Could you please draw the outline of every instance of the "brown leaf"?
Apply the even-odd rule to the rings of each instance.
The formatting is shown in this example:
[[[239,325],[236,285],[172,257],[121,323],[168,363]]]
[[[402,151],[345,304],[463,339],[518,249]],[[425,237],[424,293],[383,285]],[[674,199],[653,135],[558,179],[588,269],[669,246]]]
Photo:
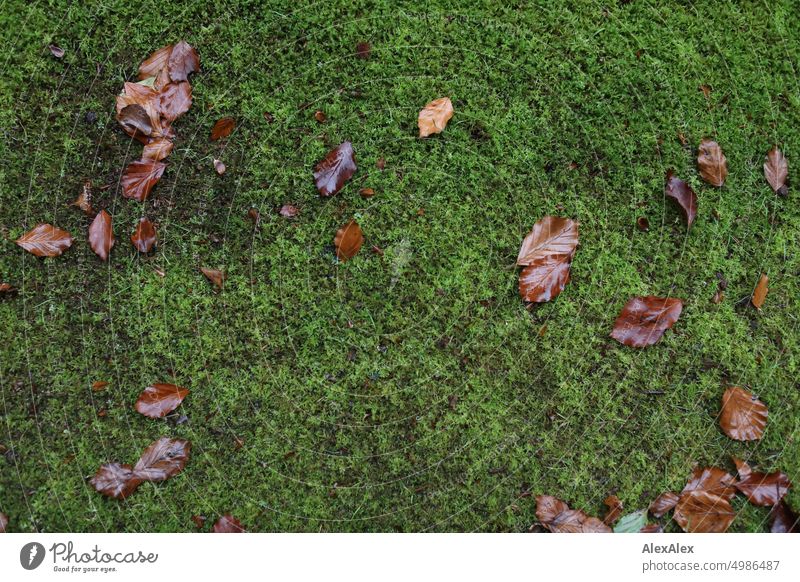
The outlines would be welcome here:
[[[659,518],[674,508],[677,503],[678,503],[679,497],[675,492],[665,492],[660,495],[650,504],[649,509],[650,512],[654,517]]]
[[[109,463],[101,466],[95,475],[91,478],[90,483],[98,492],[106,496],[119,499],[124,499],[134,492],[143,481],[136,476],[131,466],[115,463]]]
[[[454,112],[451,100],[447,97],[443,97],[429,102],[419,113],[418,117],[419,137],[423,138],[442,132],[446,127],[448,122],[452,117]]]
[[[226,166],[221,160],[215,159],[213,161],[214,168],[218,175],[223,175],[226,171]]]
[[[97,392],[101,391],[109,385],[109,382],[103,381],[94,381],[91,387],[93,392]]]
[[[800,516],[793,511],[786,502],[782,500],[770,510],[770,533],[800,533]]]
[[[236,123],[234,117],[223,117],[216,122],[211,131],[211,140],[215,141],[221,138],[229,137],[235,127]]]
[[[727,389],[723,395],[719,421],[722,430],[730,438],[741,441],[759,440],[763,435],[768,415],[768,408],[751,393],[739,387],[734,386]]]
[[[176,475],[181,472],[187,462],[191,446],[188,441],[181,439],[173,439],[162,437],[153,443],[145,450],[134,468],[135,476],[143,481],[157,482],[165,480]]]
[[[18,245],[27,251],[39,257],[54,257],[59,256],[72,245],[73,239],[69,233],[54,226],[49,224],[41,223],[15,241]]]
[[[539,303],[550,301],[559,295],[569,281],[571,264],[569,255],[551,255],[537,259],[522,270],[519,277],[519,292],[524,302]]]
[[[717,290],[712,298],[712,302],[715,304],[720,304],[724,299],[724,292],[720,290]]]
[[[364,241],[363,233],[357,222],[352,220],[338,230],[334,239],[334,244],[336,248],[336,255],[339,260],[343,262],[348,260],[356,255],[359,251]]]
[[[708,99],[710,96],[712,90],[710,86],[706,84],[703,84],[698,87],[699,90],[703,92],[705,98]]]
[[[776,193],[786,185],[786,181],[788,177],[788,163],[784,155],[777,147],[773,147],[766,156],[763,166],[764,174],[769,184]]]
[[[225,273],[220,270],[201,267],[201,272],[205,275],[208,280],[212,282],[217,289],[223,289],[224,282],[227,277]]]
[[[687,225],[687,229],[694,222],[697,212],[697,197],[695,193],[689,185],[675,176],[672,170],[668,170],[666,176],[665,195],[675,201],[683,212]]]
[[[188,394],[189,390],[173,384],[154,383],[144,389],[137,400],[134,408],[141,414],[150,418],[161,418],[177,408]]]
[[[680,494],[689,493],[695,491],[703,491],[728,500],[732,499],[736,493],[733,476],[723,469],[714,466],[704,468],[698,467],[693,470],[692,475],[689,481]]]
[[[371,46],[369,42],[359,42],[356,47],[356,57],[363,59],[369,58],[371,50]]]
[[[375,193],[373,188],[362,188],[359,192],[360,196],[365,199],[368,199],[374,196]]]
[[[567,255],[571,260],[578,243],[578,224],[571,219],[552,216],[546,216],[535,224],[530,232],[523,240],[517,259],[517,266],[527,266],[539,259],[554,255]]]
[[[642,216],[637,219],[637,226],[639,230],[645,232],[649,230],[649,221],[646,217]]]
[[[145,107],[139,104],[134,103],[124,107],[117,116],[118,121],[126,132],[133,137],[144,136],[151,136],[153,133],[153,126],[152,119]]]
[[[205,516],[199,515],[192,515],[191,518],[195,525],[198,529],[202,529],[204,527],[206,520]]]
[[[16,288],[11,285],[11,284],[6,282],[2,282],[1,284],[0,282],[0,294],[11,294],[16,292]]]
[[[285,204],[279,209],[279,214],[285,218],[292,218],[296,217],[299,213],[299,208],[291,204]]]
[[[4,513],[0,512],[0,533],[7,533],[7,527],[9,522],[8,518]]]
[[[65,50],[57,45],[55,44],[50,44],[48,47],[49,50],[54,57],[60,59],[65,55]]]
[[[735,483],[735,487],[748,498],[749,503],[759,506],[772,506],[781,501],[791,487],[791,483],[787,475],[780,471],[767,474],[753,471],[746,462],[734,458],[740,480]]]
[[[169,156],[174,146],[173,142],[167,138],[157,138],[148,142],[143,148],[142,159],[148,161],[160,161]]]
[[[640,529],[639,533],[663,533],[663,527],[659,524],[648,524]]]
[[[652,296],[630,298],[615,322],[611,336],[622,344],[632,347],[639,348],[655,344],[662,336],[667,329],[671,328],[678,319],[682,310],[682,301],[674,298],[663,298]]]
[[[178,83],[171,83],[162,88],[155,100],[155,107],[161,117],[169,123],[173,122],[182,115],[188,111],[192,104],[192,86],[187,82],[180,82]]]
[[[244,533],[245,531],[239,520],[229,514],[222,515],[214,525],[212,531],[214,533]]]
[[[179,41],[173,48],[167,60],[167,66],[170,79],[174,82],[187,81],[189,75],[199,70],[200,63],[197,51],[190,45],[184,41]]]
[[[90,215],[94,213],[91,202],[92,196],[92,184],[91,180],[86,180],[84,183],[78,196],[70,205],[75,206],[82,210],[85,214]]]
[[[161,177],[167,165],[162,162],[147,160],[138,160],[131,163],[126,169],[121,179],[124,197],[143,202],[148,196],[153,187]]]
[[[699,146],[697,160],[699,170],[702,178],[711,185],[719,187],[723,185],[728,174],[727,161],[719,145],[713,140],[707,138],[702,140]]]
[[[144,80],[153,77],[157,77],[162,70],[166,68],[174,45],[170,44],[159,49],[152,53],[139,67],[138,74],[139,80]]]
[[[612,529],[595,517],[590,517],[580,510],[573,510],[564,502],[552,496],[544,495],[536,497],[537,506],[536,515],[542,525],[552,532],[557,533],[611,533]]]
[[[674,519],[684,531],[694,533],[723,533],[729,528],[736,514],[726,498],[703,490],[695,490],[682,494],[674,510]]]
[[[131,236],[130,239],[135,249],[141,253],[148,253],[157,242],[157,235],[156,230],[152,222],[146,218],[142,217],[138,223],[134,232]]]
[[[324,123],[327,119],[326,114],[321,110],[317,110],[314,115],[315,120],[319,123]]]
[[[763,305],[768,292],[768,283],[769,279],[766,274],[762,274],[755,288],[751,298],[751,302],[753,306],[760,310]]]
[[[344,142],[331,151],[315,166],[313,175],[317,189],[322,196],[332,196],[338,193],[355,172],[357,168],[354,156],[354,151],[350,142]]]
[[[89,243],[91,248],[103,261],[107,260],[111,249],[115,242],[115,240],[112,229],[112,217],[103,209],[94,219],[89,228]]]
[[[617,496],[611,495],[604,500],[604,504],[608,507],[608,511],[603,519],[603,523],[609,526],[616,522],[621,517],[623,510],[623,505],[621,501]]]

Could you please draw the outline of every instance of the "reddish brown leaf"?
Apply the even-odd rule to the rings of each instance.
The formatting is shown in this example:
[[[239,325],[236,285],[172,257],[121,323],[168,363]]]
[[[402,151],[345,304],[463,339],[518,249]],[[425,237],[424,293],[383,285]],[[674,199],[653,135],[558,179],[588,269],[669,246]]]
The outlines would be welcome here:
[[[169,156],[174,146],[173,142],[169,139],[165,138],[158,138],[148,142],[143,148],[142,159],[148,161],[160,161]]]
[[[783,500],[773,507],[770,513],[770,533],[800,533],[800,516],[793,511],[786,502]]]
[[[736,492],[733,476],[723,469],[714,466],[704,468],[698,467],[693,470],[691,477],[681,494],[697,491],[703,491],[722,498],[729,500],[733,498]]]
[[[229,514],[225,514],[219,518],[213,527],[212,533],[243,533],[246,531],[239,520]]]
[[[672,170],[668,170],[666,177],[665,195],[673,200],[677,203],[684,215],[688,227],[690,227],[695,219],[697,211],[697,197],[695,193],[689,185],[675,176]]]
[[[356,55],[358,58],[365,59],[369,58],[371,50],[371,46],[369,42],[359,42],[356,47]]]
[[[4,513],[0,512],[0,533],[7,533],[7,529],[9,521],[7,516]]]
[[[65,55],[65,50],[57,45],[55,44],[51,44],[47,47],[51,53],[55,58],[60,59]]]
[[[116,463],[109,463],[101,466],[90,481],[91,485],[100,493],[112,498],[123,499],[129,496],[144,481],[135,475],[133,468],[129,465],[124,465]]]
[[[745,441],[759,440],[762,436],[766,425],[768,414],[767,407],[753,395],[742,388],[733,386],[727,389],[722,397],[722,404],[719,419],[720,426],[725,434],[734,440]]]
[[[90,215],[94,213],[91,203],[92,195],[92,182],[89,180],[85,181],[77,198],[69,205],[79,207],[85,214]]]
[[[98,392],[101,391],[109,385],[109,382],[103,381],[95,381],[92,385],[91,387],[94,392]]]
[[[772,188],[776,193],[782,189],[786,184],[788,176],[788,163],[784,155],[777,147],[773,147],[767,154],[763,167],[765,177]]]
[[[641,528],[640,533],[663,533],[663,527],[659,524],[648,524]]]
[[[167,66],[170,78],[174,82],[187,81],[189,75],[199,70],[200,63],[197,51],[190,45],[184,41],[179,41],[173,48],[167,60]]]
[[[736,488],[747,497],[749,502],[758,506],[773,506],[780,502],[791,487],[791,483],[787,475],[780,471],[767,474],[753,471],[746,462],[734,458],[740,480],[735,484]]]
[[[723,533],[728,529],[736,515],[728,500],[724,497],[718,496],[703,490],[695,490],[682,494],[674,510],[674,519],[684,531],[694,533]]]
[[[73,239],[69,233],[54,226],[49,224],[41,223],[15,241],[18,245],[27,251],[39,257],[54,257],[59,256],[72,245]]]
[[[368,199],[374,196],[375,192],[372,188],[362,188],[359,192],[360,196],[365,199]]]
[[[107,260],[111,249],[115,242],[115,240],[112,229],[112,217],[103,209],[94,219],[89,228],[89,243],[91,248],[103,261]]]
[[[171,384],[155,383],[145,388],[136,401],[135,408],[139,413],[150,418],[161,418],[174,410],[178,407],[189,392],[187,389]]]
[[[355,172],[357,168],[354,156],[354,151],[350,142],[344,142],[326,154],[328,155],[316,165],[313,174],[316,186],[322,196],[332,196],[338,193]]]
[[[528,265],[521,271],[519,279],[519,292],[524,302],[539,303],[550,301],[559,295],[569,281],[571,264],[569,255],[551,255],[536,260]]]
[[[236,123],[234,117],[223,117],[216,122],[211,131],[211,140],[214,141],[229,136],[235,127]]]
[[[214,168],[218,175],[223,175],[226,171],[226,166],[221,160],[215,159],[213,161]]]
[[[178,83],[171,83],[162,88],[155,100],[155,107],[161,117],[169,123],[173,122],[182,115],[188,111],[192,104],[192,86],[187,82],[180,82]]]
[[[650,504],[649,509],[650,512],[654,517],[659,518],[674,508],[677,503],[678,503],[679,497],[675,492],[665,492],[660,495]]]
[[[754,290],[751,298],[751,302],[753,306],[760,310],[763,305],[768,292],[768,283],[769,279],[766,274],[762,274]]]
[[[446,127],[448,122],[452,117],[454,112],[451,100],[447,97],[443,97],[429,102],[419,113],[418,117],[419,137],[423,138],[442,132]]]
[[[667,329],[671,328],[678,319],[682,310],[682,303],[680,299],[647,296],[631,298],[623,309],[615,322],[611,337],[627,346],[639,348],[655,344],[662,336]]]
[[[224,282],[227,277],[225,273],[220,270],[201,267],[201,271],[208,280],[212,282],[217,289],[223,289]]]
[[[723,185],[728,174],[727,161],[719,145],[713,140],[707,138],[702,140],[699,146],[697,160],[699,170],[702,178],[710,184],[719,187]]]
[[[157,235],[156,230],[152,222],[146,218],[142,217],[138,223],[134,232],[130,238],[133,245],[136,250],[141,253],[148,253],[157,242]]]
[[[285,218],[292,218],[296,217],[299,213],[299,208],[291,204],[285,204],[279,209],[279,214]]]
[[[610,526],[614,523],[621,517],[623,510],[623,505],[620,499],[616,495],[611,495],[604,500],[604,504],[607,506],[608,510],[603,520],[606,525]]]
[[[2,282],[1,284],[0,282],[0,294],[10,294],[16,292],[16,288],[11,285],[11,284],[6,282]]]
[[[162,437],[153,443],[145,450],[134,468],[135,476],[144,481],[156,482],[165,480],[176,475],[181,472],[187,462],[191,446],[188,441],[181,439],[173,439]]]
[[[348,260],[356,255],[359,251],[364,241],[363,233],[357,222],[352,220],[338,230],[335,237],[334,242],[336,249],[336,255],[339,260],[343,262]]]
[[[517,259],[517,266],[527,266],[540,259],[554,255],[565,255],[571,259],[578,244],[578,224],[571,219],[552,216],[546,216],[535,224],[530,232],[523,240]]]
[[[639,230],[645,232],[649,230],[649,221],[646,217],[642,216],[637,219],[637,226]]]
[[[132,199],[142,202],[147,198],[153,187],[161,177],[167,165],[161,162],[146,160],[138,160],[129,164],[122,177],[123,196]]]
[[[117,120],[126,132],[133,137],[142,136],[151,136],[153,133],[153,124],[150,116],[144,106],[134,103],[124,107],[117,116]]]
[[[536,497],[537,506],[536,515],[542,525],[552,532],[557,533],[611,533],[612,529],[595,517],[590,517],[580,510],[573,510],[564,502],[552,496],[544,495]]]
[[[170,44],[159,49],[153,53],[139,66],[138,75],[140,80],[144,80],[153,77],[157,77],[162,70],[166,68],[170,56],[174,45]]]
[[[326,115],[323,111],[319,110],[317,110],[314,115],[315,120],[319,123],[324,123],[327,119]]]

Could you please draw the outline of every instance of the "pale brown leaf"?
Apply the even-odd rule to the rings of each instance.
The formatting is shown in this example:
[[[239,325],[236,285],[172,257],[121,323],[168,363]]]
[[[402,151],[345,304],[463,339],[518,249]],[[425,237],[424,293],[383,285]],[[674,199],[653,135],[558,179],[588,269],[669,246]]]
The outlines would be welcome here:
[[[345,183],[350,179],[357,169],[352,144],[348,142],[344,142],[331,151],[315,166],[313,174],[316,186],[320,194],[325,197],[335,195],[343,188]]]
[[[429,102],[419,113],[418,117],[419,137],[424,138],[443,131],[452,117],[454,112],[451,100],[447,97],[443,97]]]
[[[92,184],[91,180],[86,180],[84,183],[78,196],[70,205],[75,206],[88,215],[94,214],[91,202],[92,198]]]
[[[725,156],[716,141],[709,139],[703,139],[700,144],[698,150],[697,164],[702,178],[710,184],[719,187],[723,185],[728,174],[727,161]]]
[[[773,147],[766,156],[763,166],[764,174],[769,184],[776,193],[786,185],[786,181],[788,177],[788,163],[784,155],[777,147]]]
[[[222,289],[224,284],[225,279],[227,278],[226,274],[222,271],[217,269],[213,269],[201,267],[201,271],[208,280],[218,289]]]
[[[357,222],[352,220],[338,230],[334,239],[334,243],[336,250],[336,255],[339,260],[343,262],[348,260],[356,255],[359,251],[364,241],[363,233]]]

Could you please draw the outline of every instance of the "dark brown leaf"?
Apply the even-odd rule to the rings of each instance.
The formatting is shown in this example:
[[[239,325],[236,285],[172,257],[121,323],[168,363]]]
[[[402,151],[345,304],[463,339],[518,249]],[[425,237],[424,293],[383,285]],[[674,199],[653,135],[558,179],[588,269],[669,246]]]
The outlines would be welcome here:
[[[192,104],[192,86],[187,82],[180,82],[178,83],[171,83],[162,88],[155,100],[155,107],[161,117],[169,123],[173,122],[182,115],[188,111]]]
[[[550,301],[559,295],[569,281],[571,264],[569,255],[551,255],[534,260],[521,271],[519,279],[519,292],[524,302],[539,303]]]
[[[646,217],[642,216],[637,219],[637,226],[639,230],[645,232],[649,230],[649,221]]]
[[[91,202],[92,198],[92,182],[87,179],[84,183],[78,196],[70,205],[75,206],[82,210],[85,214],[90,215],[94,214]]]
[[[359,251],[364,241],[363,233],[357,222],[352,220],[338,230],[335,237],[334,242],[337,258],[343,262],[348,260],[356,255]]]
[[[220,270],[201,267],[201,271],[212,284],[218,289],[223,289],[224,282],[227,277],[225,273]]]
[[[65,50],[57,45],[55,44],[51,44],[47,47],[51,53],[55,58],[60,59],[65,55]]]
[[[663,527],[659,524],[648,524],[641,528],[640,533],[663,533]]]
[[[153,187],[161,177],[167,165],[161,162],[146,160],[138,160],[131,163],[126,169],[121,179],[124,197],[136,200],[142,202],[148,197]]]
[[[772,188],[776,193],[785,186],[788,175],[788,163],[784,155],[777,147],[773,147],[767,154],[763,167],[765,177]]]
[[[225,514],[219,518],[213,527],[212,533],[244,533],[245,531],[239,520],[229,514]]]
[[[144,389],[137,400],[134,408],[141,414],[150,418],[162,418],[167,414],[175,410],[181,403],[188,394],[189,390],[173,384],[154,383]]]
[[[169,156],[174,146],[173,142],[167,138],[157,138],[148,142],[143,148],[142,159],[146,161],[160,161]]]
[[[682,494],[674,510],[674,519],[684,531],[694,533],[723,533],[729,528],[736,514],[727,498],[702,490],[694,490]]]
[[[667,329],[671,328],[678,319],[682,310],[682,301],[674,298],[663,298],[652,296],[630,298],[615,322],[611,336],[622,344],[632,347],[639,348],[655,344],[662,336]]]
[[[714,466],[704,468],[698,467],[693,470],[691,477],[681,494],[688,493],[694,491],[704,491],[727,500],[732,499],[736,493],[733,476],[723,469]]]
[[[623,505],[620,499],[616,495],[611,495],[604,500],[604,504],[607,506],[608,510],[603,520],[606,525],[610,526],[614,523],[621,517],[623,510]]]
[[[115,240],[112,229],[112,217],[103,209],[94,219],[89,228],[89,243],[91,248],[103,261],[107,260],[111,249],[115,242]]]
[[[139,253],[148,253],[157,242],[157,235],[156,230],[152,222],[146,218],[142,217],[140,220],[134,232],[130,238],[133,245]]]
[[[359,42],[356,47],[356,55],[358,58],[365,59],[369,58],[371,51],[371,46],[369,42]]]
[[[59,256],[72,245],[73,239],[69,233],[52,225],[43,223],[38,225],[15,241],[18,245],[27,251],[39,257],[54,257]]]
[[[200,63],[197,51],[190,45],[184,41],[179,41],[173,48],[167,60],[167,66],[170,79],[175,82],[187,81],[189,75],[199,70]]]
[[[215,141],[222,138],[228,137],[232,132],[236,124],[234,117],[223,117],[216,122],[211,131],[211,140]]]
[[[766,274],[762,274],[754,290],[751,298],[751,302],[753,306],[760,310],[763,305],[768,292],[768,283],[769,279]]]
[[[350,142],[344,142],[326,154],[328,155],[316,165],[313,174],[316,186],[322,196],[332,196],[338,193],[355,172],[357,168],[354,156],[354,151]]]
[[[649,509],[650,512],[654,517],[659,518],[674,508],[677,503],[678,503],[679,497],[675,492],[665,492],[660,495],[650,504]]]
[[[134,468],[135,476],[144,481],[156,482],[165,480],[176,475],[181,472],[187,462],[191,446],[188,441],[181,439],[173,439],[162,437],[153,443],[145,450]]]
[[[279,214],[285,218],[292,218],[296,217],[299,213],[299,208],[291,204],[285,204],[279,209]]]
[[[117,116],[118,121],[126,132],[133,137],[142,136],[151,136],[153,132],[153,125],[150,116],[144,106],[134,103],[124,107]]]
[[[100,493],[109,497],[120,499],[124,499],[134,492],[143,481],[135,475],[133,468],[129,465],[124,465],[116,463],[109,463],[101,466],[90,481],[91,485]]]
[[[571,219],[552,216],[546,216],[535,224],[530,232],[523,240],[517,259],[517,266],[527,266],[540,259],[554,255],[566,255],[570,261],[578,244],[578,224]]]
[[[0,295],[5,294],[11,294],[16,292],[16,288],[11,285],[11,284],[6,282],[2,282],[1,284],[0,282]]]
[[[324,123],[327,119],[326,115],[323,111],[319,110],[317,110],[314,115],[315,120],[319,123]]]
[[[191,518],[195,525],[198,529],[202,529],[204,526],[206,521],[206,517],[201,515],[193,515]]]
[[[429,102],[419,113],[418,117],[419,137],[424,138],[434,134],[441,133],[446,127],[448,122],[452,117],[454,112],[451,100],[447,97],[443,97]]]
[[[221,160],[215,159],[213,161],[214,168],[218,175],[223,175],[226,171],[226,166]]]
[[[697,214],[697,197],[695,193],[688,184],[675,176],[672,170],[668,170],[666,177],[665,195],[675,201],[684,215],[687,224],[687,228],[691,226]]]
[[[800,516],[793,511],[786,502],[782,501],[773,507],[770,513],[770,533],[800,533]]]
[[[766,406],[752,394],[741,388],[735,386],[727,389],[722,397],[722,404],[719,419],[720,426],[725,434],[734,440],[745,441],[759,440],[762,436],[767,422],[768,410]]]
[[[752,471],[748,464],[738,459],[734,459],[740,479],[734,486],[747,497],[749,502],[758,506],[773,506],[780,502],[791,487],[791,483],[787,475],[780,471],[767,474],[762,472]]]
[[[713,140],[707,138],[702,140],[699,146],[697,160],[699,170],[702,178],[710,184],[719,187],[723,185],[728,174],[727,161],[719,145]]]
[[[570,509],[566,503],[552,496],[543,495],[536,497],[537,506],[536,515],[542,525],[552,532],[557,533],[612,533],[612,529],[597,518],[586,515],[583,511]]]

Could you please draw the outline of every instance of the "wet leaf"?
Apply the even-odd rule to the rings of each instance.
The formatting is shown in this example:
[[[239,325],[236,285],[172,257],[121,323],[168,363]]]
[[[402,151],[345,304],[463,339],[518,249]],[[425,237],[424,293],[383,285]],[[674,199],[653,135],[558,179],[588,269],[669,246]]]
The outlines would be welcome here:
[[[637,219],[637,226],[639,230],[645,232],[649,230],[649,221],[646,217],[642,216]]]
[[[770,533],[800,533],[800,516],[792,510],[786,502],[783,500],[773,507],[770,513]]]
[[[364,241],[363,233],[357,222],[352,220],[338,230],[335,237],[334,242],[337,258],[343,262],[348,260],[356,255],[359,251]]]
[[[537,506],[536,515],[542,525],[552,532],[557,533],[611,533],[611,529],[599,519],[586,515],[583,511],[570,509],[566,503],[552,496],[544,495],[536,497]]]
[[[134,468],[134,472],[137,478],[148,481],[155,482],[162,481],[174,476],[181,472],[187,462],[191,446],[187,440],[162,437],[153,443],[145,450]]]
[[[109,382],[103,381],[94,381],[91,387],[93,392],[97,392],[101,391],[109,385]]]
[[[54,257],[59,256],[72,245],[73,239],[69,233],[54,226],[49,224],[41,223],[15,241],[18,245],[27,251],[39,257]]]
[[[723,533],[729,528],[736,514],[727,498],[702,490],[695,490],[682,494],[674,510],[674,519],[684,531],[694,533]]]
[[[174,45],[170,44],[160,48],[153,53],[139,66],[138,75],[139,79],[143,80],[153,77],[157,77],[162,70],[166,69],[168,61],[173,49]]]
[[[117,116],[118,121],[126,132],[133,137],[140,136],[151,136],[153,132],[153,125],[150,114],[142,105],[134,103],[124,107]]]
[[[103,261],[107,260],[111,249],[115,242],[115,240],[112,229],[112,217],[103,209],[94,219],[89,228],[89,243],[91,248]]]
[[[214,168],[218,175],[223,175],[226,171],[226,166],[221,160],[215,159],[213,161]]]
[[[139,413],[150,418],[162,418],[167,414],[175,410],[189,393],[188,389],[183,388],[173,384],[154,383],[144,389],[136,401],[135,408]]]
[[[697,163],[702,178],[711,185],[719,187],[723,185],[728,174],[727,161],[719,145],[714,140],[708,139],[703,139],[700,144],[698,150]]]
[[[663,527],[659,524],[647,524],[639,530],[639,533],[663,533]]]
[[[429,102],[419,113],[418,117],[419,137],[424,138],[443,131],[452,117],[454,112],[451,100],[447,97],[443,97]]]
[[[772,506],[781,501],[791,487],[791,483],[787,475],[780,471],[767,474],[762,472],[754,472],[747,463],[738,459],[734,459],[740,479],[734,486],[748,498],[749,503],[759,506]]]
[[[187,82],[181,82],[179,83],[171,83],[162,88],[156,97],[155,104],[156,109],[162,118],[169,123],[173,122],[189,110],[192,104],[192,86]]]
[[[215,141],[229,136],[235,127],[236,123],[234,117],[223,117],[216,122],[211,131],[211,140]]]
[[[198,529],[202,529],[204,527],[206,520],[205,516],[199,515],[193,515],[191,518],[195,525]]]
[[[673,326],[680,316],[682,309],[682,301],[674,298],[663,298],[652,296],[630,298],[615,322],[611,336],[622,344],[632,347],[639,348],[655,344],[663,335],[665,331]]]
[[[222,515],[214,525],[212,531],[214,533],[244,533],[245,530],[240,521],[229,514]]]
[[[155,227],[151,221],[143,217],[138,223],[134,232],[130,238],[133,245],[136,250],[141,253],[148,253],[157,242],[157,235]]]
[[[9,521],[7,516],[4,513],[0,512],[0,533],[7,533],[7,529]]]
[[[550,301],[559,295],[569,281],[571,264],[569,255],[553,255],[543,257],[532,262],[521,271],[519,279],[519,292],[524,302],[539,303]]]
[[[763,435],[768,415],[768,408],[751,393],[739,387],[734,386],[727,389],[722,397],[722,404],[719,419],[720,426],[725,434],[732,439],[742,441],[759,440]]]
[[[665,195],[675,201],[680,208],[685,218],[688,229],[694,221],[697,213],[697,197],[695,193],[688,184],[675,176],[672,170],[668,170],[666,177]]]
[[[69,205],[76,206],[86,214],[90,215],[94,214],[91,202],[92,198],[92,182],[88,180],[85,181],[77,198]]]
[[[223,288],[225,279],[227,278],[226,274],[220,270],[201,267],[201,271],[208,280],[219,290]]]
[[[607,506],[608,510],[603,520],[605,524],[610,526],[619,519],[623,511],[623,505],[620,499],[616,495],[611,495],[604,500],[604,504]],[[635,529],[638,531],[639,527]]]
[[[0,282],[0,295],[3,294],[11,294],[16,292],[16,288],[11,285],[11,284],[6,282],[2,282],[1,284]]]
[[[762,274],[755,288],[751,298],[751,302],[753,306],[760,310],[763,305],[768,292],[768,285],[769,279],[766,274]]]
[[[318,191],[323,197],[332,196],[338,193],[355,172],[357,168],[354,156],[354,151],[350,142],[344,142],[331,151],[315,166],[313,174]]]
[[[124,197],[136,200],[142,202],[148,197],[153,187],[161,177],[166,167],[165,163],[149,160],[137,160],[128,165],[121,179]]]
[[[736,493],[733,476],[723,469],[714,466],[704,468],[698,467],[693,470],[691,477],[681,494],[697,491],[704,491],[728,500],[732,499]]]
[[[124,499],[134,492],[143,481],[136,476],[131,466],[114,463],[109,463],[101,466],[90,481],[90,484],[100,493],[106,496],[119,499]]]
[[[641,533],[641,530],[647,526],[647,512],[643,510],[640,510],[626,515],[622,517],[614,528],[614,533]]]
[[[55,44],[51,44],[47,47],[51,53],[55,58],[60,59],[65,55],[65,50],[59,46]]]
[[[170,139],[164,138],[159,138],[157,139],[151,140],[143,147],[142,159],[146,161],[160,161],[169,156],[173,149],[174,145]]]
[[[184,41],[179,41],[173,48],[167,60],[167,66],[170,79],[174,82],[187,81],[189,75],[199,70],[200,64],[199,56],[195,48]]]
[[[571,219],[552,216],[546,216],[535,224],[530,232],[523,240],[517,259],[517,266],[527,266],[540,259],[554,255],[567,255],[571,260],[578,243],[578,224]]]
[[[650,504],[649,509],[650,512],[654,517],[659,518],[674,508],[680,498],[675,492],[665,492],[660,495]]]
[[[776,193],[786,185],[786,181],[788,177],[788,163],[784,155],[777,147],[773,147],[766,156],[763,166],[764,174],[769,184]]]
[[[279,211],[279,214],[285,218],[292,218],[296,217],[299,213],[299,208],[291,204],[284,204]]]
[[[327,116],[326,115],[323,111],[319,110],[317,110],[314,115],[315,120],[319,123],[323,123],[327,120]]]

